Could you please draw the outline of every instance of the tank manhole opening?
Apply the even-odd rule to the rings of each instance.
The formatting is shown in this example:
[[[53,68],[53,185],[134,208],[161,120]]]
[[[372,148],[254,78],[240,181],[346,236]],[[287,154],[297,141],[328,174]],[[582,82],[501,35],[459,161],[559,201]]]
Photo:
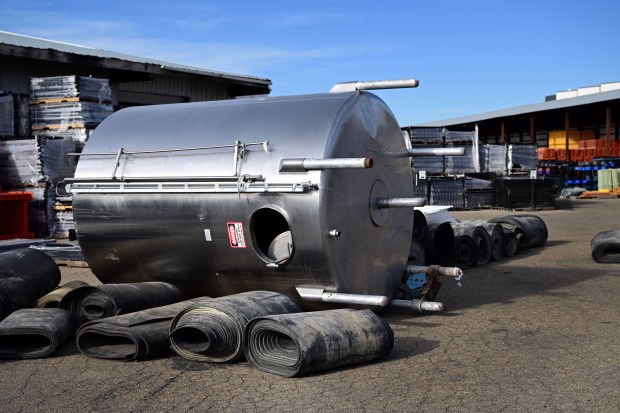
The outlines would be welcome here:
[[[252,216],[250,225],[253,244],[258,255],[264,260],[268,262],[273,262],[282,263],[288,260],[293,254],[293,244],[291,232],[288,222],[282,213],[272,208],[263,208],[256,211]]]

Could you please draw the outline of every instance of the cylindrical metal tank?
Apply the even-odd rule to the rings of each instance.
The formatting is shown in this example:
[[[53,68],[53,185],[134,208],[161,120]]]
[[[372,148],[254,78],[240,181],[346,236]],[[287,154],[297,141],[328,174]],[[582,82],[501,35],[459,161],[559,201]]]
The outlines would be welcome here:
[[[410,160],[398,125],[387,104],[371,93],[360,91],[282,97],[262,97],[234,100],[125,108],[106,118],[93,133],[82,152],[71,187],[77,235],[85,257],[94,274],[104,283],[158,281],[173,283],[190,296],[206,295],[217,296],[261,289],[280,292],[298,299],[296,287],[319,288],[331,292],[393,297],[402,278],[412,239],[413,207],[387,207],[379,198],[412,198],[413,182]]]

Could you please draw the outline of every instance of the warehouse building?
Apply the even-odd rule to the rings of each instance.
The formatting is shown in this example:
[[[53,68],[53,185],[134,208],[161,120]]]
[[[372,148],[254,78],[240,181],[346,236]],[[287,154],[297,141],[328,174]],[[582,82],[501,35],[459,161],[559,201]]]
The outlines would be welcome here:
[[[269,94],[271,81],[265,78],[220,72],[103,50],[0,31],[0,91],[29,94],[29,78],[40,77],[75,75],[109,79],[112,92],[113,104],[118,107],[146,104],[173,103],[227,99],[243,96]]]
[[[610,191],[612,196],[620,195],[620,132],[620,81],[556,93],[546,97],[544,102],[461,117],[422,123],[401,128],[411,137],[413,147],[428,146],[435,147],[464,146],[466,150],[464,157],[444,157],[442,163],[433,158],[414,158],[413,166],[418,183],[420,176],[424,179],[418,187],[429,203],[447,203],[462,207],[488,206],[493,207],[517,207],[558,206],[560,194],[591,191],[598,191],[598,195],[606,195]]]
[[[70,237],[74,228],[70,197],[59,195],[58,188],[65,178],[73,176],[77,159],[72,153],[79,153],[93,130],[107,116],[116,110],[130,106],[230,99],[270,94],[271,79],[221,72],[200,68],[0,31],[0,239],[40,236]]]

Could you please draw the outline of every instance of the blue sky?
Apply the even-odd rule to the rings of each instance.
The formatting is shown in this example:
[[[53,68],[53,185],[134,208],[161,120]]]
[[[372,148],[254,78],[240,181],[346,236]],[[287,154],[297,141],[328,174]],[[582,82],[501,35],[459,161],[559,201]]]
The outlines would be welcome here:
[[[289,0],[222,1],[196,0],[185,1],[135,0],[83,1],[4,0],[0,10],[0,30],[83,45],[215,70],[269,78],[273,81],[272,96],[323,92],[339,81],[414,78],[420,79],[420,88],[376,92],[390,107],[402,126],[544,101],[544,97],[558,91],[620,80],[620,33],[617,27],[620,14],[620,2],[616,0],[562,1],[443,1]]]

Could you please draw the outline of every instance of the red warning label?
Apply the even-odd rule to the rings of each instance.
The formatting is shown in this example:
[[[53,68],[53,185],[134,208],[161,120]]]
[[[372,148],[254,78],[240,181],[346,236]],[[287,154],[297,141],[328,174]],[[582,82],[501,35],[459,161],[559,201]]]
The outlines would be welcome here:
[[[246,248],[246,245],[243,228],[243,223],[239,222],[228,222],[227,224],[229,241],[232,248]]]

